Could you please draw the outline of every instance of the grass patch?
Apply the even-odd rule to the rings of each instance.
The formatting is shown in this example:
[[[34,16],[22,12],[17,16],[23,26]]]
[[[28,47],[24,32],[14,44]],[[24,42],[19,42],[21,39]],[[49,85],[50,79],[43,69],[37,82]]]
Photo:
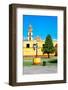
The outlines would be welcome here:
[[[29,62],[25,61],[23,62],[24,66],[32,66],[33,63],[29,61],[27,61]]]
[[[52,63],[57,63],[57,59],[53,59],[53,60],[47,62]]]
[[[43,66],[41,65],[45,66],[55,64],[57,64],[57,57],[53,57],[51,58],[41,58],[41,64],[37,65],[36,66],[41,66],[39,65]],[[33,57],[25,57],[23,63],[24,66],[35,66],[34,64],[33,63]]]

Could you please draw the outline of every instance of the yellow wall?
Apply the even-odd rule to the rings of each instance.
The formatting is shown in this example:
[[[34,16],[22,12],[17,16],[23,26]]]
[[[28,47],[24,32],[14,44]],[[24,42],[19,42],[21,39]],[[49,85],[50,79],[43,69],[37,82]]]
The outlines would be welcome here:
[[[36,54],[36,52],[33,48],[33,44],[36,44],[36,42],[35,40],[31,41],[23,41],[23,52],[24,56],[35,56]],[[41,50],[42,46],[44,43],[44,41],[39,41],[38,43],[37,41],[38,45],[38,55],[43,55],[42,51]],[[30,44],[30,48],[26,48],[26,44]],[[55,47],[56,43],[56,42],[54,41],[53,43]],[[48,55],[46,54],[45,54],[46,56]],[[53,53],[53,55],[54,55],[54,54]]]

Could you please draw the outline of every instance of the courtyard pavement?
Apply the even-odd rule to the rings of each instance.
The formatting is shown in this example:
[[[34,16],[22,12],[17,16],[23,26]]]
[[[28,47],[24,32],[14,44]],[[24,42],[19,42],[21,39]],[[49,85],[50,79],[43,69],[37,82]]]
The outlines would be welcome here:
[[[23,69],[25,75],[26,74],[47,74],[51,73],[49,74],[53,73],[57,73],[57,65],[55,64],[51,65],[43,66],[36,66],[38,65],[32,66],[28,67],[30,66],[24,66],[24,71]]]

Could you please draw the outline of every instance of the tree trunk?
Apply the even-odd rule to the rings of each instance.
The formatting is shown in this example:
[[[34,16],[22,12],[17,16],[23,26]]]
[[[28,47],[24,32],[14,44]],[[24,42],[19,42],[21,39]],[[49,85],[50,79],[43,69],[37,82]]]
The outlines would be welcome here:
[[[50,57],[48,52],[48,59]]]

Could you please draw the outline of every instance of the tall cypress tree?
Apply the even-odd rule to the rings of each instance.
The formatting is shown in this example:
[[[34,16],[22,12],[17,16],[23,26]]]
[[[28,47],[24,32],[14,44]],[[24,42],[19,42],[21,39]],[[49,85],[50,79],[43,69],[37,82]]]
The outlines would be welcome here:
[[[46,52],[48,55],[48,59],[49,57],[49,53],[53,53],[55,50],[54,46],[53,45],[52,39],[50,35],[47,35],[45,42],[42,49],[44,55]]]

